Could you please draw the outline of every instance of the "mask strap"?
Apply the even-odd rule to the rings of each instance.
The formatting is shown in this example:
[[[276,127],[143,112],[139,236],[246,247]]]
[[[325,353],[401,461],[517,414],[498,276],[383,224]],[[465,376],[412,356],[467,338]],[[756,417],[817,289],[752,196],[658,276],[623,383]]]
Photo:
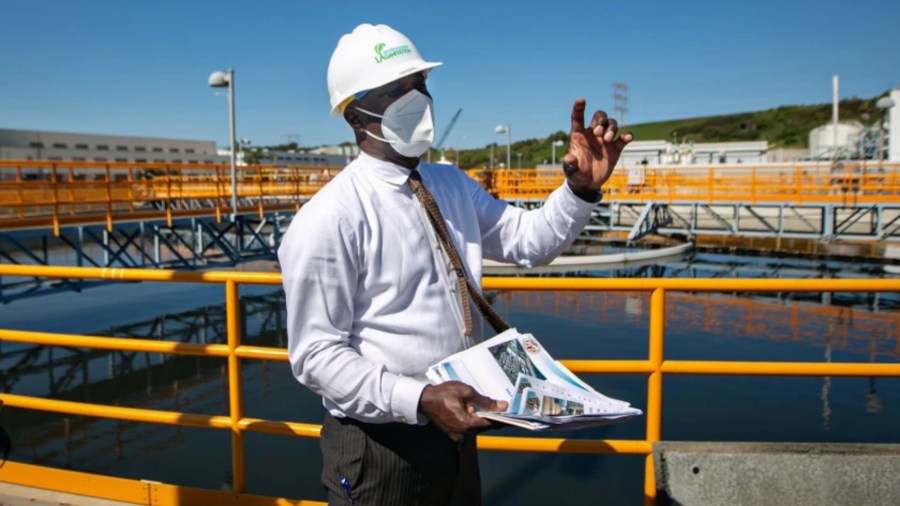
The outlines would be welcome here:
[[[397,142],[395,141],[389,140],[378,136],[367,130],[364,130],[367,135],[373,138],[386,143],[389,144],[394,144]]]
[[[367,130],[364,130],[367,135],[373,138],[389,144],[393,144],[397,141],[392,141],[378,136]],[[383,118],[384,116],[372,112],[358,107],[353,107],[357,110],[364,113],[377,118]]]
[[[353,107],[357,110],[364,113],[376,118],[380,118],[382,119],[385,117],[382,115],[380,115],[369,111],[358,107]]]

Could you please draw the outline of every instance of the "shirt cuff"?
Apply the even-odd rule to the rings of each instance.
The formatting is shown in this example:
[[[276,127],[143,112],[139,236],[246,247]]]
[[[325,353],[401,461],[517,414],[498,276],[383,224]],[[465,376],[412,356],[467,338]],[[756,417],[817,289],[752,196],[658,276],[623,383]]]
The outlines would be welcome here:
[[[567,181],[564,181],[561,187],[554,191],[554,194],[561,194],[560,202],[566,214],[575,217],[585,217],[590,216],[593,210],[602,199],[602,192],[597,192],[601,195],[596,202],[587,202],[576,195],[569,186]]]
[[[422,392],[429,383],[404,376],[400,376],[394,385],[391,397],[391,410],[395,418],[401,423],[414,424],[419,423],[419,418],[418,407]]]

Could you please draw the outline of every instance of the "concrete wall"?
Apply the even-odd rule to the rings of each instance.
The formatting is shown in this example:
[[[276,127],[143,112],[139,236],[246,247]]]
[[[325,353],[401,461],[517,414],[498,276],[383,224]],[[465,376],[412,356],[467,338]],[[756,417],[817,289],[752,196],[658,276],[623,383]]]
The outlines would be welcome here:
[[[726,443],[654,442],[653,451],[659,505],[700,506],[742,505],[746,506],[793,505],[897,506],[900,502],[900,445],[804,443]]]

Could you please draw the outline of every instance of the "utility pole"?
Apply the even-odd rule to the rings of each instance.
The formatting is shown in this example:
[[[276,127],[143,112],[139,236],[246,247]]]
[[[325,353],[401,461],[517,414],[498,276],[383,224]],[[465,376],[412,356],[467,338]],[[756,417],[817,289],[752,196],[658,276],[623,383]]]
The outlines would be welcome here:
[[[628,87],[625,83],[617,82],[612,82],[613,92],[612,97],[613,101],[613,105],[612,109],[616,116],[615,118],[620,127],[625,124],[625,116],[628,111],[627,105],[628,99]]]

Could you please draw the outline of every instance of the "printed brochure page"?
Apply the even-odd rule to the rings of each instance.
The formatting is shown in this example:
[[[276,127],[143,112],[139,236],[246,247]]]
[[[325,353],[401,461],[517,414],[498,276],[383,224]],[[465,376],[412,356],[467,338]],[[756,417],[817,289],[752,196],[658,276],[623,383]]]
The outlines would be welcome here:
[[[478,412],[481,417],[533,430],[569,429],[615,423],[642,414],[641,410],[631,407],[629,403],[605,396],[585,383],[549,355],[534,336],[510,329],[474,347],[453,355],[429,368],[427,375],[433,382],[458,381],[468,384],[487,397],[510,402],[505,412]]]

